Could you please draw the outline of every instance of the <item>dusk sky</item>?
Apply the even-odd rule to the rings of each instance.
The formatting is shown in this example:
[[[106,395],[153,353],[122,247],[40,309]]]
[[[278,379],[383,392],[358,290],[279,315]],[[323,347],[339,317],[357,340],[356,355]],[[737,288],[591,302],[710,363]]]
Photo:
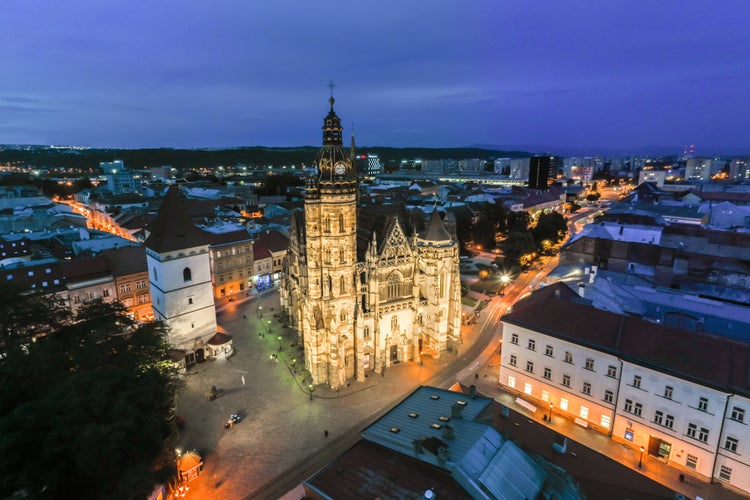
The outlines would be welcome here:
[[[320,145],[322,120],[328,110],[328,80],[335,82],[336,110],[344,125],[347,142],[353,127],[358,146],[462,147],[471,145],[579,149],[592,153],[655,145],[678,148],[693,142],[697,154],[750,149],[750,33],[748,0],[665,1],[615,0],[565,1],[414,1],[342,2],[299,0],[270,1],[114,0],[3,0],[0,18],[0,143],[75,145],[98,147],[195,147]]]

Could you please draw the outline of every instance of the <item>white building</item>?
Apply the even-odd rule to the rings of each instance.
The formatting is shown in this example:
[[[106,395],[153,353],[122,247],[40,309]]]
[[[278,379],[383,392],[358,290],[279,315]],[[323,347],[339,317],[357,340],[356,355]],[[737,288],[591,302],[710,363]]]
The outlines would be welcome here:
[[[513,311],[503,317],[503,348],[498,382],[521,397],[583,426],[590,427],[635,449],[644,448],[644,460],[658,459],[710,478],[715,478],[750,493],[750,434],[747,430],[747,413],[750,409],[750,345],[722,338],[661,325],[643,320],[596,309],[563,284],[556,284],[540,290],[514,305]]]
[[[185,199],[177,186],[172,186],[167,193],[150,235],[145,243],[154,318],[163,321],[169,326],[168,343],[176,349],[184,352],[184,361],[186,365],[202,361],[207,358],[229,356],[232,351],[232,340],[230,336],[217,332],[216,315],[210,265],[208,236],[194,225],[187,214]]]

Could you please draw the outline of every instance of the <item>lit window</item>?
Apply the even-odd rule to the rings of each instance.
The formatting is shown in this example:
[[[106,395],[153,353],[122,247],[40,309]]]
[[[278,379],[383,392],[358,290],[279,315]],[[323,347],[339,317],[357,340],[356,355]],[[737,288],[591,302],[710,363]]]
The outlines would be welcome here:
[[[606,429],[609,429],[611,424],[611,417],[607,415],[602,415],[600,421],[600,426]]]
[[[541,397],[543,401],[548,402],[549,400],[549,392],[546,390],[542,390],[542,394]]]
[[[561,398],[560,401],[560,407],[563,411],[567,411],[568,409],[568,400],[565,398]]]
[[[581,418],[586,419],[588,419],[589,414],[589,410],[586,406],[582,406],[581,405],[579,414]]]
[[[513,376],[509,376],[508,379],[508,386],[512,388],[515,388],[515,377]]]
[[[524,393],[531,395],[532,393],[532,384],[530,383],[525,383],[524,386]]]

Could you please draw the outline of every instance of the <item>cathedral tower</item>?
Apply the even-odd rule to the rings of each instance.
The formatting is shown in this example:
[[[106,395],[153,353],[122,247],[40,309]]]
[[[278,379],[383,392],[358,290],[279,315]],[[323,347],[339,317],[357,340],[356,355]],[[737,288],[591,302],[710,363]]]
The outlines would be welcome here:
[[[307,180],[304,203],[307,271],[307,294],[303,321],[305,361],[315,384],[325,383],[337,388],[354,375],[354,346],[355,286],[354,279],[356,260],[356,217],[357,191],[356,176],[350,156],[343,147],[341,122],[334,110],[334,99],[331,95],[329,114],[324,118],[323,133],[323,145],[316,157],[317,176]]]

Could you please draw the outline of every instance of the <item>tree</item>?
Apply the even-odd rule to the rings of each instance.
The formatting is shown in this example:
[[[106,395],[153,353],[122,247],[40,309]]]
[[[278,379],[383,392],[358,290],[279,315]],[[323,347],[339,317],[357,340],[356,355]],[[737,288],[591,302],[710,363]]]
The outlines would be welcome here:
[[[586,196],[586,200],[590,202],[595,202],[602,196],[597,192],[595,193],[591,193]]]
[[[518,231],[514,231],[509,234],[507,238],[503,241],[502,246],[506,259],[505,266],[512,265],[519,265],[523,267],[522,263],[525,263],[529,259],[525,257],[532,254],[536,251],[536,244],[530,232],[526,231],[522,232]]]
[[[532,231],[533,236],[539,248],[542,248],[542,241],[548,241],[553,244],[562,240],[567,232],[567,222],[563,216],[556,212],[548,212],[540,215],[536,225]]]
[[[166,327],[161,321],[137,325],[119,304],[108,304],[98,301],[83,307],[73,320],[55,324],[40,322],[48,328],[44,336],[29,337],[28,332],[37,330],[37,325],[26,325],[19,316],[10,326],[9,338],[34,338],[29,342],[6,342],[0,364],[0,376],[3,382],[0,392],[0,465],[4,471],[0,484],[0,496],[6,497],[21,492],[33,498],[146,498],[156,483],[165,480],[172,463],[157,460],[167,455],[162,451],[172,448],[176,429],[174,421],[175,370],[167,356]],[[17,298],[18,304],[33,310],[26,302],[40,300]]]
[[[514,212],[510,211],[512,212],[508,212],[507,221],[507,229],[509,233],[512,232],[521,231],[519,232],[527,231],[531,221],[531,218],[527,211]]]

